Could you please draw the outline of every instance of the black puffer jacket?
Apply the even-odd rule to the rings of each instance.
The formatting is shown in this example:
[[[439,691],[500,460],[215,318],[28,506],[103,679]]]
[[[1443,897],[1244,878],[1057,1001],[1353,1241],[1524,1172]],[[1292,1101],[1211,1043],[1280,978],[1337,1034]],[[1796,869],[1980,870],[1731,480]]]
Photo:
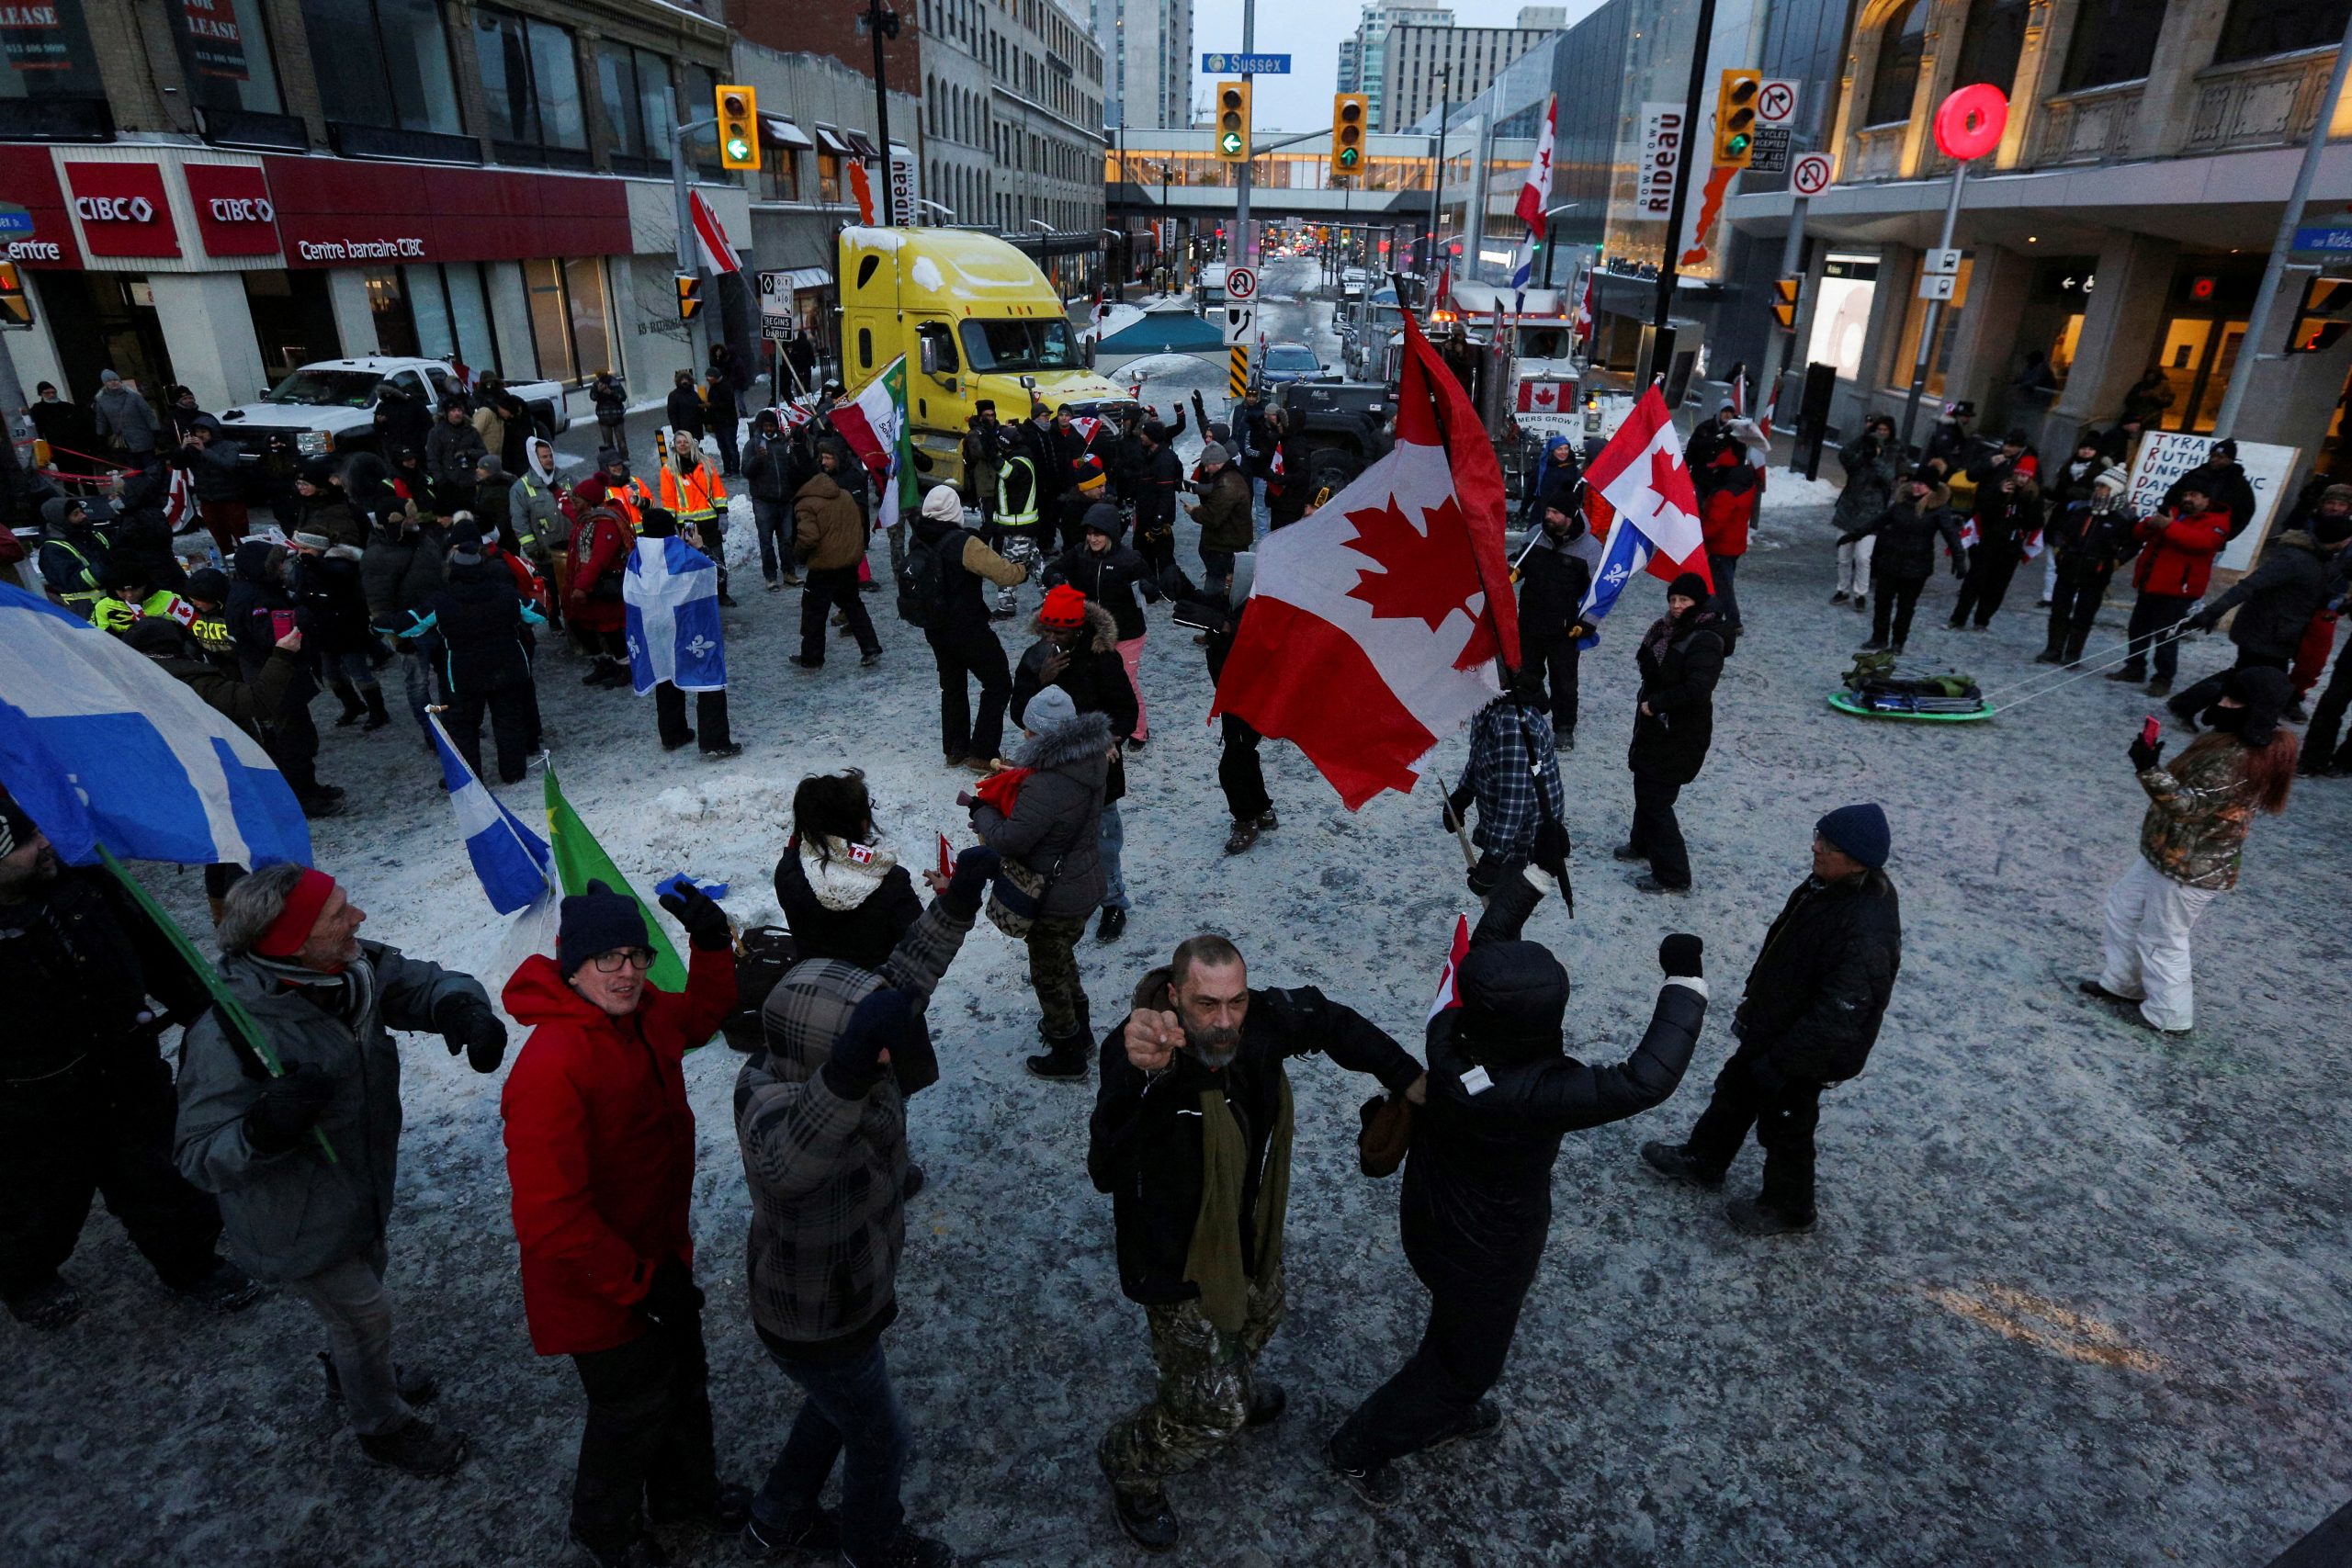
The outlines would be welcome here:
[[[360,575],[360,551],[339,544],[321,556],[296,555],[289,568],[288,587],[300,609],[305,637],[305,651],[323,656],[345,655],[367,650],[374,639]]]
[[[1184,1277],[1204,1181],[1202,1095],[1219,1090],[1243,1129],[1250,1157],[1240,1204],[1243,1257],[1254,1256],[1253,1222],[1264,1157],[1279,1109],[1279,1081],[1290,1057],[1321,1051],[1344,1068],[1374,1075],[1390,1090],[1402,1091],[1421,1077],[1421,1066],[1395,1041],[1351,1009],[1330,1001],[1313,987],[1292,989],[1251,989],[1236,1057],[1224,1070],[1213,1071],[1180,1047],[1169,1070],[1151,1077],[1128,1061],[1124,1042],[1124,1015],[1103,1036],[1097,1102],[1091,1121],[1088,1169],[1098,1190],[1111,1195],[1122,1292],[1132,1301],[1158,1304],[1194,1299],[1199,1288]],[[1166,968],[1150,972],[1136,990],[1135,1006],[1170,1010]]]
[[[1418,1275],[1434,1289],[1449,1283],[1507,1289],[1532,1281],[1548,1234],[1553,1168],[1565,1134],[1631,1117],[1662,1103],[1676,1092],[1705,1021],[1706,993],[1694,986],[1669,982],[1661,990],[1642,1043],[1620,1066],[1592,1066],[1562,1053],[1561,1025],[1567,998],[1566,976],[1548,953],[1532,943],[1508,942],[1475,950],[1462,969],[1463,1006],[1432,1018],[1426,1037],[1430,1078],[1427,1103],[1416,1111],[1404,1175],[1400,1218],[1404,1247]],[[1491,1010],[1520,1018],[1544,1037],[1533,1048],[1498,1053],[1478,1041],[1479,1023]],[[1461,1079],[1477,1066],[1489,1081],[1474,1094]]]
[[[1712,695],[1722,671],[1725,649],[1716,612],[1701,605],[1678,617],[1661,617],[1645,635],[1635,654],[1642,679],[1628,764],[1634,771],[1677,785],[1692,782],[1702,767],[1712,739]],[[1639,712],[1642,704],[1651,708],[1648,714]]]
[[[1146,637],[1148,624],[1136,594],[1156,603],[1163,597],[1149,565],[1134,550],[1119,541],[1124,526],[1114,507],[1103,506],[1089,510],[1088,516],[1113,529],[1111,546],[1100,553],[1081,546],[1064,552],[1046,567],[1046,584],[1066,583],[1078,589],[1091,604],[1103,605],[1113,615],[1117,641],[1124,642]]]
[[[2296,530],[2277,536],[2256,568],[2197,615],[2196,624],[2210,628],[2233,608],[2237,613],[2229,633],[2231,641],[2250,656],[2273,660],[2292,660],[2312,618],[2341,588],[2341,581],[2330,581],[2340,553],[2322,547],[2311,534]]]
[[[1523,642],[1540,648],[1563,642],[1580,619],[1582,603],[1591,584],[1591,567],[1578,548],[1588,531],[1582,519],[1572,513],[1572,533],[1556,538],[1538,525],[1537,536],[1520,560],[1519,621]]]
[[[448,567],[445,584],[425,607],[442,649],[437,662],[447,692],[454,695],[483,694],[532,682],[528,634],[514,577],[503,563],[478,558],[455,561]]]
[[[2004,491],[1997,480],[1978,489],[1973,514],[1980,534],[1971,563],[1977,558],[2021,560],[2027,538],[2043,526],[2044,513],[2039,493],[2028,479],[2020,478],[2015,490]]]
[[[287,614],[309,637],[296,601],[279,578],[278,568],[286,547],[257,536],[240,543],[233,558],[233,572],[226,606],[226,619],[243,680],[256,684],[280,635],[277,616]],[[307,704],[319,690],[310,671],[311,660],[304,659],[304,672],[288,687],[282,713]]]
[[[1959,515],[1949,507],[1934,507],[1908,501],[1898,501],[1859,532],[1878,538],[1871,560],[1872,576],[1892,581],[1924,580],[1932,576],[1935,569],[1935,545],[1939,537],[1956,556],[1964,550]]]
[[[985,801],[972,808],[971,822],[982,842],[1048,880],[1040,908],[1046,918],[1082,919],[1100,904],[1106,886],[1098,843],[1109,740],[1108,720],[1100,713],[1080,713],[1076,719],[1016,747],[1013,761],[1033,771],[1023,783],[1013,812],[1008,817]]]
[[[424,609],[443,585],[447,542],[445,530],[429,524],[407,532],[378,525],[370,534],[361,561],[362,584],[369,612],[378,626],[404,626],[408,613]],[[392,513],[395,524],[401,520],[400,513]]]
[[[1901,932],[1898,895],[1883,872],[1865,871],[1832,884],[1811,878],[1795,889],[1770,929],[1749,976],[1733,1025],[1746,1053],[1763,1053],[1782,1076],[1804,1082],[1832,1083],[1859,1076],[1875,1042],[1900,964]]]
[[[2102,513],[2090,502],[2076,502],[2053,519],[2047,533],[2062,579],[2076,583],[2102,581],[2136,555],[2139,547],[2135,525],[2127,506],[2120,503]]]
[[[31,1084],[23,1094],[39,1093],[38,1080],[71,1083],[59,1074],[132,1071],[163,1080],[154,1039],[171,1022],[191,1022],[210,1001],[201,982],[157,928],[101,869],[67,868],[33,900],[0,906],[0,989],[8,998],[10,1027],[0,1032],[0,1079]],[[160,1021],[140,1022],[151,996],[165,1003],[170,1016]]]
[[[1164,445],[1144,456],[1139,468],[1135,497],[1138,535],[1159,538],[1172,532],[1177,508],[1177,497],[1184,483],[1182,465],[1170,445]]]

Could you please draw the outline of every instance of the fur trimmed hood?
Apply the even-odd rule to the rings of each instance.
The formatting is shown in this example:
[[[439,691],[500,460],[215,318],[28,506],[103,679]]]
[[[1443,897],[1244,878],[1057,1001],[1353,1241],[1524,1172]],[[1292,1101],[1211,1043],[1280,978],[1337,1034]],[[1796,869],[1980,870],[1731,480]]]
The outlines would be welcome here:
[[[1109,716],[1097,712],[1080,713],[1074,721],[1047,729],[1023,741],[1012,759],[1016,764],[1037,771],[1048,771],[1105,755],[1112,744]]]
[[[1086,613],[1086,626],[1091,651],[1098,654],[1115,650],[1118,640],[1117,628],[1112,611],[1104,604],[1090,600]],[[1034,614],[1029,623],[1029,631],[1034,637],[1043,639],[1047,632],[1039,615]]]

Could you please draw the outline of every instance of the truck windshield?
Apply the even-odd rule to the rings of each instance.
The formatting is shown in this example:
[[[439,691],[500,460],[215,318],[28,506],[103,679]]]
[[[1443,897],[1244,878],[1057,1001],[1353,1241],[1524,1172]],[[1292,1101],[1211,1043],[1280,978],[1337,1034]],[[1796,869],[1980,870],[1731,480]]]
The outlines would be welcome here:
[[[373,372],[307,369],[293,371],[266,395],[263,400],[267,403],[315,407],[369,408],[383,378]]]
[[[1014,373],[1078,368],[1080,362],[1066,320],[967,320],[960,324],[966,359],[974,372]]]

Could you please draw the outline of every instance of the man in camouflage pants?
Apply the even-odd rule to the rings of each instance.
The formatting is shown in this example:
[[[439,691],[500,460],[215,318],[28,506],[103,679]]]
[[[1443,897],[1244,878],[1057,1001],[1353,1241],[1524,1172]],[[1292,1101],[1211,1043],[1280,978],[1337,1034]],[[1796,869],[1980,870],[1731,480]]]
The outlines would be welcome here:
[[[1279,1420],[1287,1404],[1283,1389],[1255,1377],[1255,1362],[1284,1314],[1282,1234],[1288,1198],[1293,1107],[1285,1059],[1317,1050],[1419,1100],[1425,1087],[1420,1064],[1365,1019],[1311,988],[1250,990],[1241,953],[1225,938],[1204,934],[1179,945],[1170,966],[1149,973],[1136,990],[1134,1012],[1102,1043],[1100,1091],[1091,1127],[1089,1170],[1098,1189],[1111,1194],[1123,1291],[1145,1308],[1157,1372],[1155,1398],[1113,1426],[1097,1449],[1122,1528],[1148,1551],[1171,1549],[1182,1533],[1163,1484],[1243,1430]]]

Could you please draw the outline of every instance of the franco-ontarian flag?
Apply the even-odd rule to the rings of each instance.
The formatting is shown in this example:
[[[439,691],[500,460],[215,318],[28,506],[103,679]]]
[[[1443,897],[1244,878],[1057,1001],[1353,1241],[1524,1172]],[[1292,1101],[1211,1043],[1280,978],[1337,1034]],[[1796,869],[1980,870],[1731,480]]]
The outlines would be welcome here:
[[[507,915],[529,906],[550,886],[549,851],[546,842],[529,830],[487,787],[458,751],[437,716],[429,716],[447,789],[474,872],[495,911]]]
[[[551,761],[544,774],[544,796],[555,869],[563,895],[584,893],[592,881],[600,881],[612,891],[628,895],[638,901],[657,957],[647,979],[661,990],[682,991],[686,985],[686,971],[673,943],[653,908],[637,893],[564,795]]]
[[[685,692],[723,691],[727,682],[716,563],[678,536],[640,536],[624,573],[625,620],[633,688],[641,696],[664,681]]]
[[[311,863],[307,825],[290,786],[254,739],[128,644],[22,589],[0,582],[0,779],[70,864],[96,864],[100,843],[118,857],[193,864]]]

